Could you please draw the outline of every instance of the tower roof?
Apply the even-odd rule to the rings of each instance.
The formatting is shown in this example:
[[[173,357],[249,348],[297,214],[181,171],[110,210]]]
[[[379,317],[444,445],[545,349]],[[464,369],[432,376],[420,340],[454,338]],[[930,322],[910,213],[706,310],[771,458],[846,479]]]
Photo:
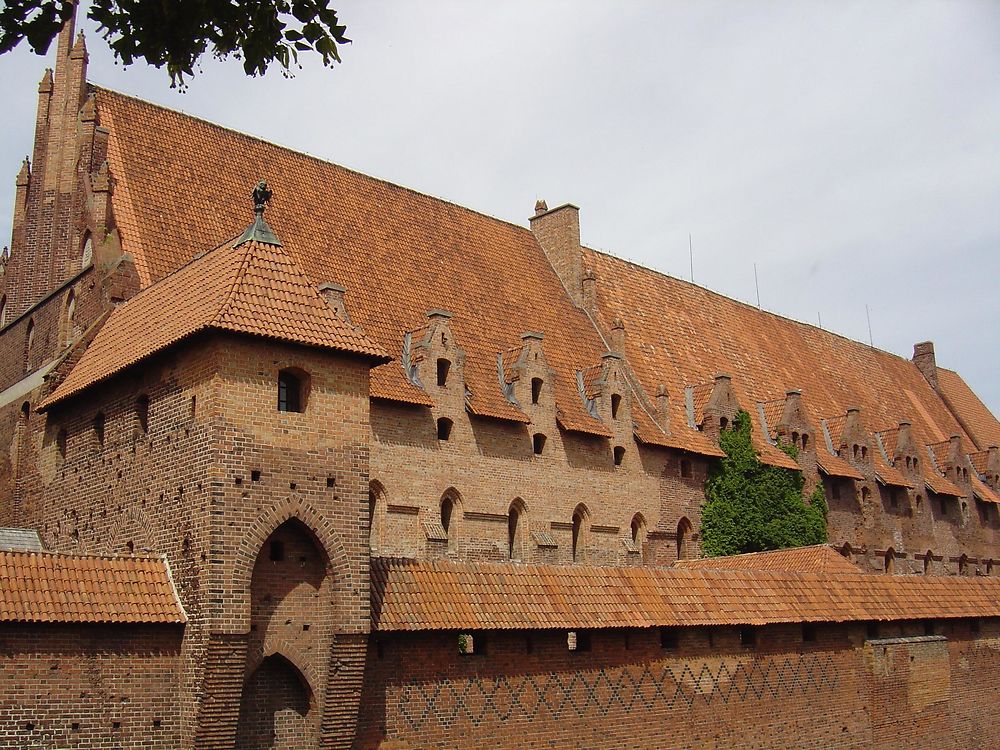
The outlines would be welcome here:
[[[391,358],[364,333],[337,318],[304,273],[281,246],[251,238],[234,245],[226,244],[208,252],[144,290],[113,312],[70,374],[39,407],[44,410],[200,331],[213,330],[241,333],[359,355],[383,364]]]

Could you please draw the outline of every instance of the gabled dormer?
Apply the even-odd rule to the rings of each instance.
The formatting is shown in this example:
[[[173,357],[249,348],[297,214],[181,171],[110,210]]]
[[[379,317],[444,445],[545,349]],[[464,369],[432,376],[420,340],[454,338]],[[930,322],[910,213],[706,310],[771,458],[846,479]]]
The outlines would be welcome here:
[[[859,407],[849,407],[840,432],[837,448],[838,455],[866,475],[871,473],[872,460],[871,453],[872,448],[869,434],[861,417],[861,411]]]
[[[451,326],[452,313],[441,309],[433,309],[427,312],[427,324],[408,333],[404,342],[404,350],[408,355],[408,375],[412,381],[436,399],[458,394],[464,402],[464,352],[457,344]]]
[[[816,431],[811,418],[804,405],[801,390],[787,390],[781,415],[774,427],[774,431],[781,443],[794,446],[799,453],[800,457],[806,455],[814,455],[816,451]]]
[[[701,411],[701,419],[696,424],[702,431],[716,439],[723,430],[730,429],[741,408],[732,387],[732,380],[731,375],[724,373],[719,373],[715,377],[707,398]]]

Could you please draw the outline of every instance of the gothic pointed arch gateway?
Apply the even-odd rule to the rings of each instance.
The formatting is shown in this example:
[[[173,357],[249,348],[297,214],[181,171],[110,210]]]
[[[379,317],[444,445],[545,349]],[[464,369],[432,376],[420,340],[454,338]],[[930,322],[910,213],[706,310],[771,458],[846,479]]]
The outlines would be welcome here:
[[[250,594],[250,628],[245,679],[241,700],[237,747],[241,750],[285,750],[315,746],[319,736],[320,717],[316,696],[325,662],[320,656],[330,648],[330,609],[333,598],[330,559],[316,536],[304,523],[293,517],[282,523],[267,537],[258,553],[251,577]]]

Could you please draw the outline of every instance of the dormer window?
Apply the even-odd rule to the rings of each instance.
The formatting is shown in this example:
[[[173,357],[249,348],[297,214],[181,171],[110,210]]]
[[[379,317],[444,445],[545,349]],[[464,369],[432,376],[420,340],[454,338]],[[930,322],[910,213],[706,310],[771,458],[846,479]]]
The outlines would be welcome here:
[[[861,446],[861,457],[863,461],[867,459],[867,447],[865,446]]]
[[[622,398],[620,394],[613,394],[611,397],[611,413],[612,419],[618,419],[618,416]]]
[[[446,387],[450,371],[451,364],[450,360],[443,358],[439,358],[437,361],[437,385],[440,387]]]
[[[282,412],[303,412],[306,404],[306,389],[308,382],[308,376],[303,372],[299,370],[286,369],[280,371],[278,375],[278,410]]]
[[[726,430],[728,426],[729,422],[728,418],[722,416],[719,421],[720,430]]]
[[[799,445],[799,433],[797,432],[792,432],[792,444],[796,447],[800,446]]]
[[[853,446],[853,457],[856,461],[859,457],[859,446],[855,443]]]
[[[542,455],[546,441],[546,436],[541,433],[537,433],[532,436],[533,452],[536,455]]]
[[[531,403],[537,405],[540,399],[543,382],[542,378],[532,378],[531,383]]]
[[[808,450],[809,436],[808,434],[801,434],[801,449],[804,451]]]
[[[905,459],[906,470],[911,470],[912,466],[912,460],[910,456],[906,456]]]
[[[442,417],[437,420],[437,436],[439,441],[448,441],[453,427],[453,421],[446,417]]]
[[[614,465],[617,466],[623,465],[622,464],[626,450],[624,446],[615,446],[613,450],[613,455]]]

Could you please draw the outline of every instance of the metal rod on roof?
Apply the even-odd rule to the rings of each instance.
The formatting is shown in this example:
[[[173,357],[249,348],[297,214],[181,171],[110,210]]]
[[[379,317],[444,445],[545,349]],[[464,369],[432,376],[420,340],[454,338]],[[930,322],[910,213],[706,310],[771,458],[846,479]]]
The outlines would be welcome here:
[[[817,314],[818,320],[818,325],[821,330],[823,328],[822,323],[821,314],[818,310]]]
[[[689,232],[689,250],[690,272],[690,279],[692,283],[694,282],[693,265],[693,247],[692,236]]]
[[[868,325],[869,339],[870,343],[870,347],[874,348],[873,341],[871,325],[869,306],[866,303],[865,307],[866,311],[866,316]]]
[[[758,277],[757,271],[757,267],[756,263],[753,264],[754,270],[755,284],[757,301],[757,305],[758,309],[762,309],[761,308]]]

